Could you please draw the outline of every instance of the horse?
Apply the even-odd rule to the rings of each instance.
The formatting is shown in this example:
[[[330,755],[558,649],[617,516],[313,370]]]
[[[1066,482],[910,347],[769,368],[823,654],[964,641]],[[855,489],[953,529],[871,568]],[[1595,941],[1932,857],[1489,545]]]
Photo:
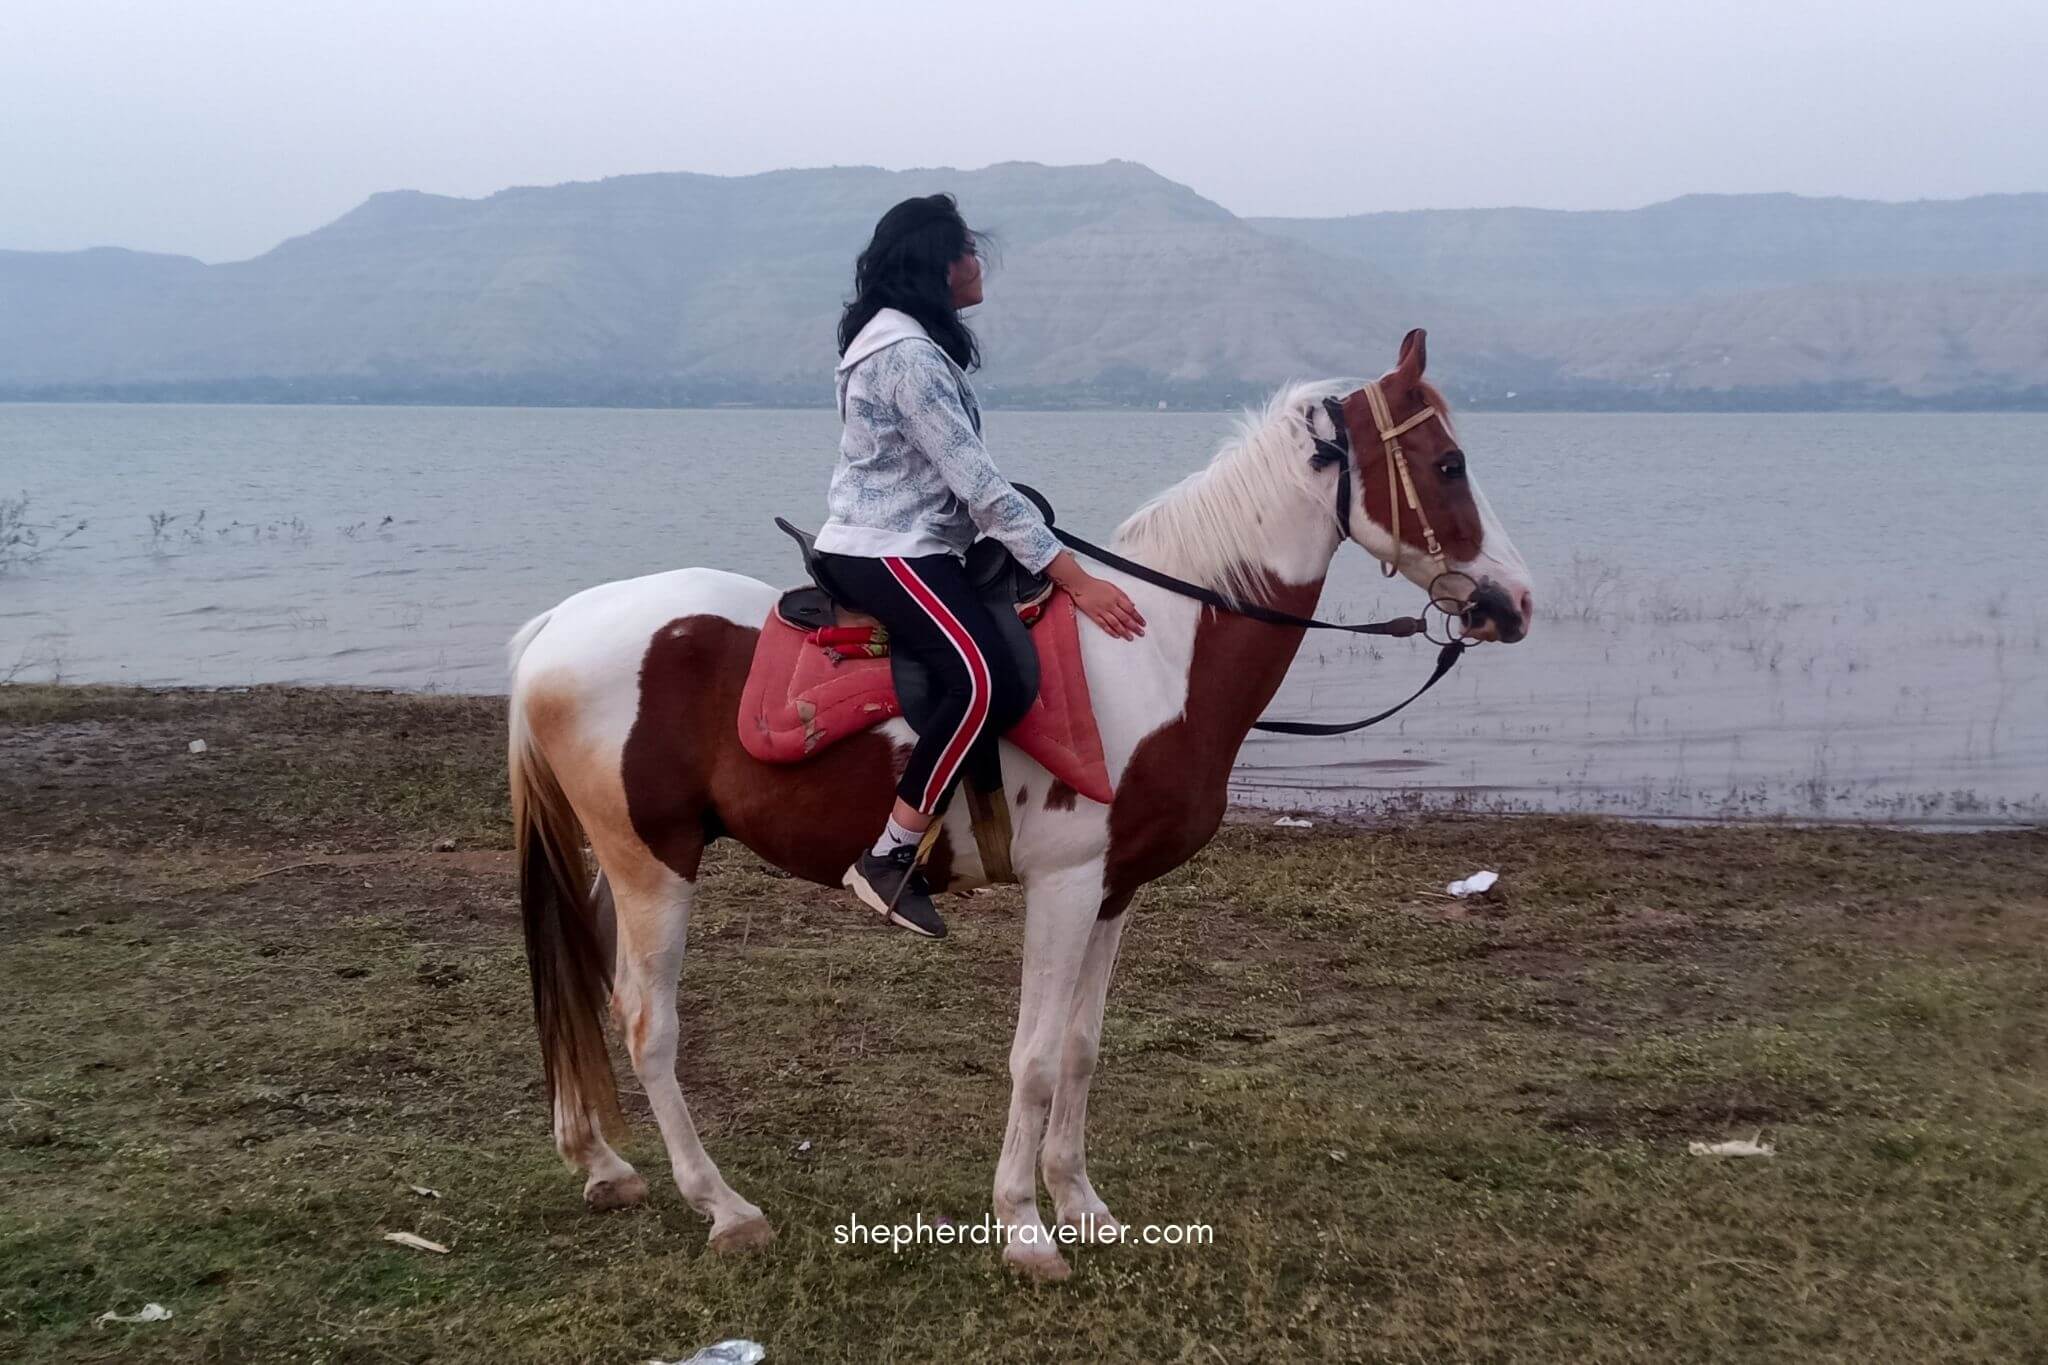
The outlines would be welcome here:
[[[526,949],[555,1144],[597,1211],[643,1201],[648,1185],[606,1140],[622,1122],[603,1022],[609,1008],[660,1129],[682,1197],[710,1222],[710,1247],[733,1252],[772,1240],[769,1219],[727,1183],[700,1141],[677,1076],[678,982],[702,854],[712,840],[730,836],[785,872],[831,887],[883,824],[913,732],[896,718],[795,765],[763,764],[742,749],[736,717],[757,639],[779,591],[751,577],[691,567],[588,588],[525,624],[512,639],[508,755]],[[1081,619],[1081,653],[1114,792],[1108,806],[1080,796],[1006,741],[999,756],[1005,796],[1014,794],[1012,864],[1024,898],[1022,991],[1009,1059],[1011,1101],[992,1192],[1007,1265],[1033,1279],[1062,1279],[1070,1272],[1039,1212],[1038,1172],[1061,1224],[1110,1239],[1121,1229],[1088,1177],[1084,1124],[1111,974],[1138,890],[1196,855],[1223,822],[1234,755],[1283,680],[1304,630],[1205,605],[1139,578],[1106,570],[1139,605],[1149,625],[1142,639],[1117,640]],[[1119,527],[1112,548],[1131,562],[1271,611],[1307,615],[1345,538],[1447,604],[1469,638],[1518,640],[1534,615],[1530,574],[1469,473],[1442,395],[1425,377],[1425,333],[1405,337],[1394,369],[1372,384],[1289,384],[1242,423],[1209,464],[1146,504]],[[964,801],[951,804],[926,866],[934,892],[961,892],[986,883]]]

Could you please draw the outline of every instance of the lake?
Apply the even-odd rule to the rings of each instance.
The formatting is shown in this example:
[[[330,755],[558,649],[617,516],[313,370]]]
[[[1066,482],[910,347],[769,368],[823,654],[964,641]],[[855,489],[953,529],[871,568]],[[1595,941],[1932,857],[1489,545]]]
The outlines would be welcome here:
[[[1339,740],[1253,736],[1240,755],[1236,798],[1278,809],[1566,810],[1678,819],[1777,816],[1979,825],[2048,820],[2048,669],[2042,597],[2048,566],[2048,414],[1467,414],[1459,428],[1474,471],[1537,574],[1537,626],[1524,644],[1478,650],[1436,691],[1384,727]],[[587,584],[685,565],[710,564],[788,583],[800,570],[772,515],[816,525],[838,432],[833,412],[0,404],[0,497],[27,496],[30,522],[81,529],[34,562],[0,568],[0,679],[214,686],[296,681],[481,692],[504,690],[503,643],[520,622]],[[1104,540],[1125,511],[1204,461],[1232,426],[1227,413],[988,413],[987,437],[1007,473],[1047,491],[1075,531]],[[1427,645],[1311,637],[1270,714],[1348,720],[1406,696],[1428,672]],[[1416,590],[1383,582],[1361,551],[1342,552],[1322,609],[1348,620],[1413,611]]]

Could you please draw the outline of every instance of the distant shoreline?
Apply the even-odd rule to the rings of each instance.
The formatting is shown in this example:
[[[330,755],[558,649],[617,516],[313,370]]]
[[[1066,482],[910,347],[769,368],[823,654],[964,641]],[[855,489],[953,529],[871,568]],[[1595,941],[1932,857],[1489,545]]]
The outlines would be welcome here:
[[[1956,414],[2048,413],[2048,391],[1993,397],[1979,394],[1923,399],[1900,396],[1831,402],[1738,391],[1709,401],[1693,397],[1663,401],[1532,395],[1511,400],[1470,396],[1452,398],[1458,411],[1482,413],[1731,415]],[[454,408],[621,411],[827,411],[830,403],[789,399],[660,402],[646,399],[600,401],[532,396],[491,397],[470,395],[348,397],[336,395],[302,397],[243,395],[93,394],[0,394],[0,407],[125,406],[135,407],[374,408]],[[988,411],[1102,413],[1230,413],[1265,403],[1269,389],[1243,395],[1186,402],[1035,399],[1009,401],[985,395],[982,407]]]
[[[140,684],[91,681],[0,681],[0,716],[30,717],[73,710],[103,710],[126,719],[194,713],[225,717],[241,709],[268,712],[298,708],[369,716],[440,707],[475,724],[503,713],[509,692],[397,687],[365,683]],[[1267,828],[1282,816],[1306,816],[1322,833],[1383,831],[1436,820],[1475,826],[1605,824],[1691,830],[1859,831],[1961,836],[2045,831],[2048,825],[2039,819],[1982,815],[1875,817],[1775,813],[1735,816],[1497,808],[1469,809],[1456,806],[1418,806],[1399,801],[1376,804],[1319,805],[1313,802],[1257,802],[1243,798],[1234,781],[1223,823],[1230,827]],[[182,751],[186,741],[181,738],[169,748]]]

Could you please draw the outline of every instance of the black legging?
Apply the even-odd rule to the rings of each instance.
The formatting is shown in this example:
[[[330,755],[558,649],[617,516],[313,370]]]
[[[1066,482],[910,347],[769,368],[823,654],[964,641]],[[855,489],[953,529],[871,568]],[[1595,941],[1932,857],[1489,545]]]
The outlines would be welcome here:
[[[897,793],[920,813],[934,813],[982,738],[1003,735],[1021,719],[1034,700],[1005,662],[1005,651],[988,608],[970,589],[961,561],[947,554],[905,558],[819,554],[836,596],[878,618],[888,628],[891,651],[899,650],[925,664],[932,673],[936,708],[914,747]]]

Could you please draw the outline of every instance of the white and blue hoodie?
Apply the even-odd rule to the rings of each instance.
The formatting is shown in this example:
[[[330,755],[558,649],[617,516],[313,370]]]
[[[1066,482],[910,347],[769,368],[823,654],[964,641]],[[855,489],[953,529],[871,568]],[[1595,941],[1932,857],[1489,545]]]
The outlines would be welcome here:
[[[910,315],[885,307],[858,334],[837,366],[836,385],[843,424],[839,458],[828,489],[828,518],[815,539],[819,551],[866,557],[913,557],[943,553],[963,556],[979,532],[1003,543],[1029,571],[1042,571],[1062,548],[1035,507],[1003,478],[981,441],[979,407],[964,372]]]

